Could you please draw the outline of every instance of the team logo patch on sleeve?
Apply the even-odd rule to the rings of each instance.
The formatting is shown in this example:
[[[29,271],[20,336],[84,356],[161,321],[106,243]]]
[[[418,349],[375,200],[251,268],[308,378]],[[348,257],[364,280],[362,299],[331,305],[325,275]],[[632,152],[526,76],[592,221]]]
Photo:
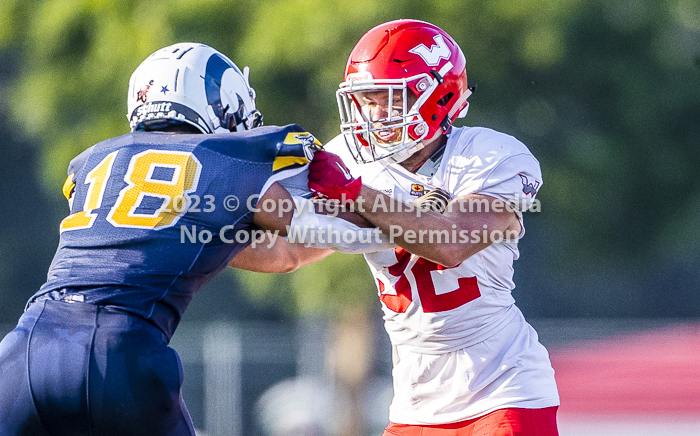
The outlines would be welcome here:
[[[273,164],[273,173],[279,170],[296,168],[308,164],[313,157],[313,152],[322,149],[322,144],[312,135],[306,132],[289,132],[283,142],[279,147],[277,156]]]
[[[309,161],[313,159],[313,152],[323,149],[322,143],[311,134],[307,132],[300,133],[298,132],[290,132],[284,140],[284,144],[301,144],[303,148],[304,154]]]
[[[540,183],[539,181],[535,180],[534,183],[530,183],[528,179],[525,175],[521,174],[518,174],[521,178],[523,186],[522,192],[527,195],[532,195],[533,197],[537,194]]]
[[[410,194],[414,196],[420,197],[421,196],[425,193],[425,189],[423,185],[417,184],[412,184],[411,187]]]

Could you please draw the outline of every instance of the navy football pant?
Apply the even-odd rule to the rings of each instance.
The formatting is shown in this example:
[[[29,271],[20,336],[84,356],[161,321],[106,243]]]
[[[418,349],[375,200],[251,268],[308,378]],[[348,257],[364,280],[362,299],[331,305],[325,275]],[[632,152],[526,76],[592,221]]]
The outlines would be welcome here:
[[[181,396],[182,370],[179,356],[168,344],[162,332],[144,319],[113,309],[83,303],[44,300],[32,304],[20,319],[17,327],[0,342],[0,436],[83,435],[150,435],[194,435],[192,423]]]

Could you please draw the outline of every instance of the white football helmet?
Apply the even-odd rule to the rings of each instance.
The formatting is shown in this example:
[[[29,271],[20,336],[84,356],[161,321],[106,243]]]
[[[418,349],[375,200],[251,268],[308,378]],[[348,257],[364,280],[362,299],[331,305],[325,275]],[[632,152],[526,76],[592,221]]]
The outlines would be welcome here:
[[[249,70],[246,66],[243,72],[225,55],[206,45],[198,43],[179,43],[158,50],[145,59],[136,69],[130,79],[128,95],[128,117],[132,131],[145,130],[165,130],[169,125],[185,123],[206,134],[246,130],[262,125],[262,116],[255,106],[255,91],[249,86]]]

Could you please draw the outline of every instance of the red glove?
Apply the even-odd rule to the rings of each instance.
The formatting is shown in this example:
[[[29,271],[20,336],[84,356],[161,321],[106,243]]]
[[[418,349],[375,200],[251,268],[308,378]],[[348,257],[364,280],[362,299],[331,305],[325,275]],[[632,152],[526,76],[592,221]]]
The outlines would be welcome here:
[[[309,166],[308,183],[309,189],[315,193],[317,197],[338,200],[342,202],[351,202],[357,199],[362,185],[361,177],[353,178],[348,169],[337,155],[326,151],[321,150],[314,153],[314,157]]]

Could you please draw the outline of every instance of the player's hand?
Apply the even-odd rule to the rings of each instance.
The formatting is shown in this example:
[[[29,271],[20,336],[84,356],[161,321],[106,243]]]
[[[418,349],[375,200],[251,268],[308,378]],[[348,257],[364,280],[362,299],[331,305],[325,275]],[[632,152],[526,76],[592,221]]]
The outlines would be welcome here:
[[[314,157],[309,166],[308,182],[308,186],[311,191],[315,193],[317,197],[340,201],[344,203],[355,201],[359,194],[362,184],[361,177],[355,178],[351,175],[348,169],[337,155],[326,151],[321,150],[314,153]]]

